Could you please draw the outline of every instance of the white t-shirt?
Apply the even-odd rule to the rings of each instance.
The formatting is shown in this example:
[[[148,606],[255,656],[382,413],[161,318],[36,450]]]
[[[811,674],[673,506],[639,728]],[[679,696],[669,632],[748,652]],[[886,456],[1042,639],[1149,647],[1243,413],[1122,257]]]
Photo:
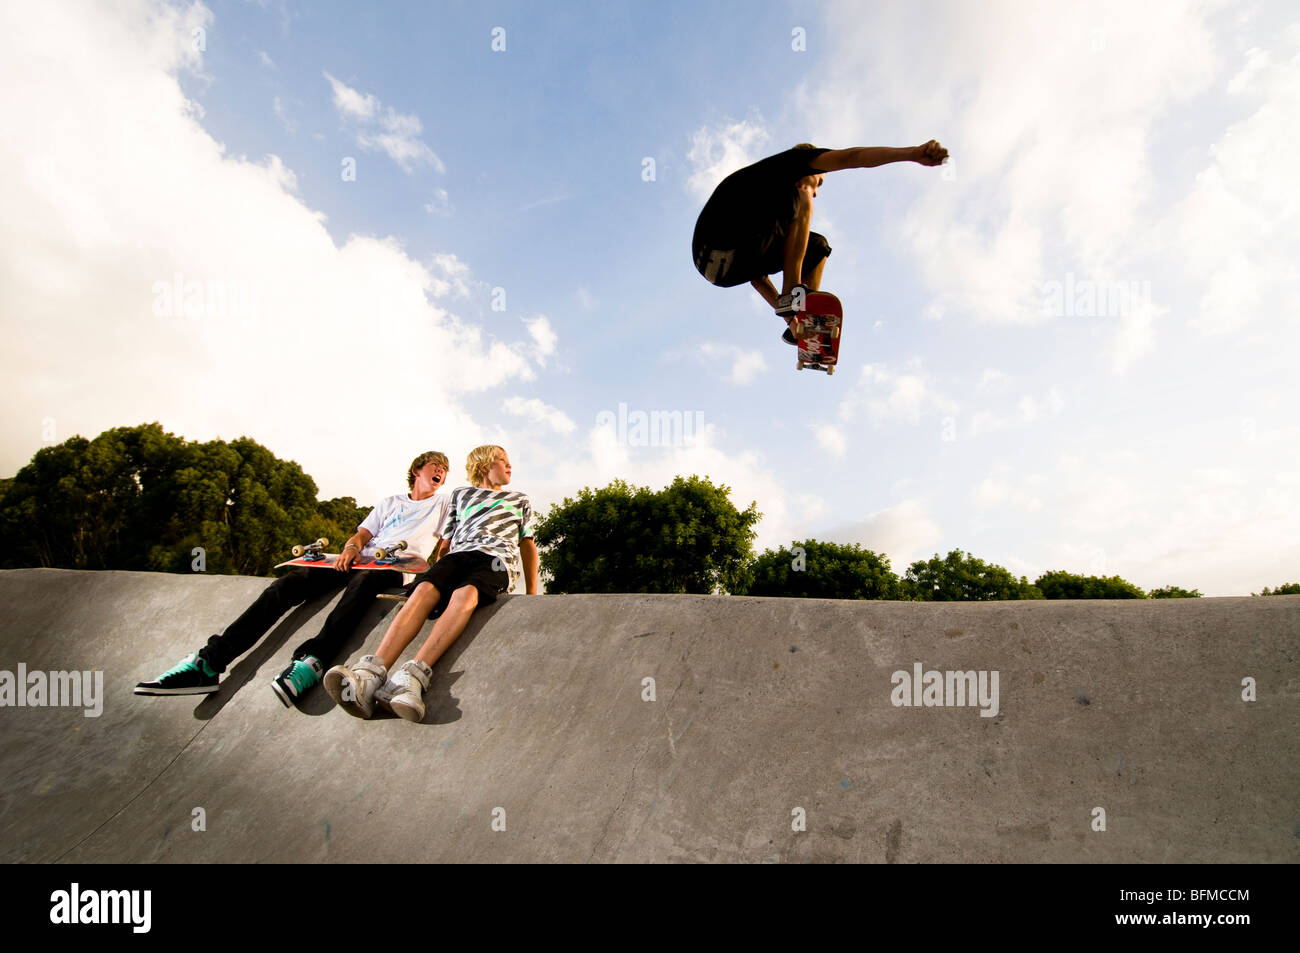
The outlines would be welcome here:
[[[412,500],[409,495],[399,495],[386,498],[373,508],[358,528],[371,532],[371,538],[361,552],[361,561],[373,560],[375,548],[387,548],[402,540],[406,540],[408,553],[417,554],[427,560],[431,557],[444,533],[448,510],[449,494],[436,494],[421,501]]]

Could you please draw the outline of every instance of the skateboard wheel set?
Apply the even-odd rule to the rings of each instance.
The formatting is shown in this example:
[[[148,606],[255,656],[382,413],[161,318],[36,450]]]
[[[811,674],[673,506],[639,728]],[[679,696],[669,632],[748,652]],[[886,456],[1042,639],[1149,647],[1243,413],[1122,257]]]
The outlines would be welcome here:
[[[402,540],[386,548],[376,548],[374,558],[376,562],[388,560],[395,558],[407,549],[407,542]]]
[[[328,538],[320,538],[313,543],[302,545],[296,545],[292,547],[292,553],[295,558],[302,557],[311,554],[318,554],[322,552],[328,544]]]

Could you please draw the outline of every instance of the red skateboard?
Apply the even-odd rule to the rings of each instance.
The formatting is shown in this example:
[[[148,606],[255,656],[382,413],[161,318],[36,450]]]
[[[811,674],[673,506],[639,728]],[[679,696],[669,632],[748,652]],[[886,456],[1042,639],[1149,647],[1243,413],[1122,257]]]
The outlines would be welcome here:
[[[796,313],[796,326],[794,330],[797,346],[797,369],[811,368],[833,374],[838,358],[843,315],[841,302],[834,294],[811,290],[804,296],[803,305]]]
[[[350,568],[360,570],[392,570],[410,573],[423,573],[429,569],[427,561],[416,554],[406,555],[407,541],[399,541],[388,547],[376,547],[374,560],[354,562]],[[323,551],[329,540],[322,538],[310,544],[293,546],[292,551],[296,558],[276,565],[276,569],[287,567],[325,568],[332,569],[339,554],[327,553]]]

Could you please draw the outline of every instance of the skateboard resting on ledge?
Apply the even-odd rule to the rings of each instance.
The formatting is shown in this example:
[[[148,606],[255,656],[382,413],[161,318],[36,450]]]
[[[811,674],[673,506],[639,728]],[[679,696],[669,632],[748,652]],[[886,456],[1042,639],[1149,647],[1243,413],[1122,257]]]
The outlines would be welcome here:
[[[350,569],[371,571],[388,570],[419,574],[428,570],[428,563],[424,558],[414,554],[406,555],[407,543],[403,540],[376,548],[374,559],[367,561],[358,560],[351,565]],[[292,551],[295,558],[278,564],[274,568],[296,567],[333,569],[335,561],[341,554],[325,553],[324,549],[329,539],[321,538],[310,544],[293,546]]]

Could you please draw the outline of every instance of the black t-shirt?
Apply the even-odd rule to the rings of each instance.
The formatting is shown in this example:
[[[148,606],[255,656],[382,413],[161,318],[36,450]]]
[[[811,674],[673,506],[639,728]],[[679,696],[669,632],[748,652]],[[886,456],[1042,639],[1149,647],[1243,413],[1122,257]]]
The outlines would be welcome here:
[[[786,225],[793,219],[798,180],[809,175],[824,174],[812,166],[813,161],[829,149],[791,149],[766,158],[732,173],[718,185],[697,220],[693,242],[695,246],[728,247],[741,244],[745,237],[761,237],[771,232],[774,225]]]

